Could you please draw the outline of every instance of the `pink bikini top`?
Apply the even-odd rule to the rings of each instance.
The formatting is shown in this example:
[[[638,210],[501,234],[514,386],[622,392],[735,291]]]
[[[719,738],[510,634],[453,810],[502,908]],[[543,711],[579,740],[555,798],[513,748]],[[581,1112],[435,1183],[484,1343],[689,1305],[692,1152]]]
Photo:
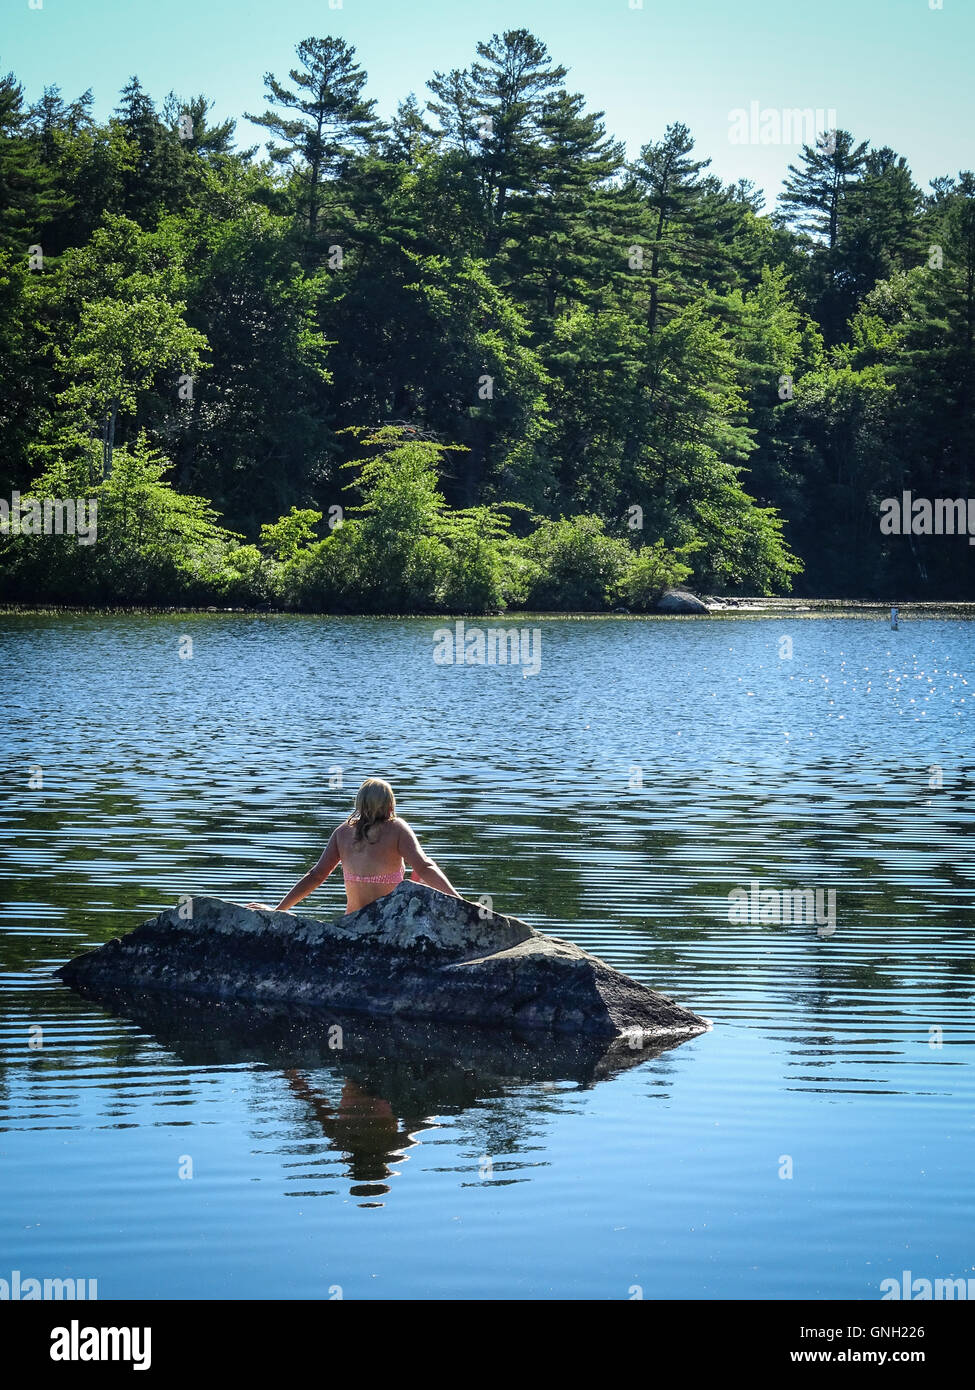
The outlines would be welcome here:
[[[342,866],[345,883],[386,883],[397,884],[403,880],[405,876],[403,865],[393,874],[369,876],[358,876],[349,872],[347,867],[343,862]]]

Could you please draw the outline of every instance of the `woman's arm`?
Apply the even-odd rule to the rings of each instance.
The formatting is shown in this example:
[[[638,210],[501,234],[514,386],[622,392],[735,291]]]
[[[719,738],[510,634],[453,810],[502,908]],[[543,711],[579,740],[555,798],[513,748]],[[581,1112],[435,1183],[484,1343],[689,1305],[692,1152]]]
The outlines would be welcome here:
[[[285,896],[274,910],[287,911],[300,902],[324,882],[340,862],[336,829],[330,838],[324,852],[317,862]],[[249,903],[248,907],[263,908],[263,904]]]
[[[414,881],[423,883],[449,896],[460,896],[432,859],[423,851],[413,830],[405,821],[399,821],[399,834],[397,846],[403,858],[413,871]]]

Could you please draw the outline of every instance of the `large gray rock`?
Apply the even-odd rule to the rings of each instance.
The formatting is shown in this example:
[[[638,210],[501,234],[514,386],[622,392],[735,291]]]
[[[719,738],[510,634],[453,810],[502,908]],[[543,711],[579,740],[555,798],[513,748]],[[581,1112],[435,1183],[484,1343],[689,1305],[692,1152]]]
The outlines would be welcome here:
[[[656,611],[664,613],[685,614],[706,614],[711,611],[706,603],[691,591],[679,589],[670,589],[665,591],[655,605]]]
[[[706,1021],[565,941],[545,936],[523,923],[407,881],[366,908],[331,923],[289,913],[251,910],[217,898],[197,897],[142,924],[127,935],[73,959],[57,972],[68,984],[91,992],[108,989],[166,991],[185,996],[326,1006],[384,1016],[572,1032],[606,1039],[639,1034],[643,1040],[697,1035],[709,1027]]]

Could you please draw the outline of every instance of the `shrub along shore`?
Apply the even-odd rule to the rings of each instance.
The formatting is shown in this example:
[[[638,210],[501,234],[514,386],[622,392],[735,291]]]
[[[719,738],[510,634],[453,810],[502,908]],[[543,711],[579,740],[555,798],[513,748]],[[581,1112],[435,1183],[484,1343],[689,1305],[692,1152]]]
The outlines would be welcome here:
[[[663,591],[691,575],[687,557],[703,544],[695,539],[673,550],[634,531],[613,535],[599,516],[586,514],[555,520],[535,516],[519,503],[492,503],[464,509],[449,509],[437,482],[446,446],[408,438],[400,427],[386,427],[363,438],[371,453],[350,463],[359,506],[333,509],[327,524],[321,511],[294,507],[277,521],[261,526],[257,545],[225,528],[208,500],[174,491],[166,482],[167,462],[141,436],[134,446],[115,449],[112,473],[99,478],[97,446],[51,464],[20,504],[82,496],[97,503],[97,534],[9,534],[0,539],[2,598],[19,603],[95,606],[221,606],[340,613],[498,613],[510,608],[601,611],[617,607],[648,612]]]
[[[133,445],[116,447],[111,472],[101,473],[101,446],[90,440],[55,458],[18,502],[19,524],[5,505],[0,523],[0,604],[26,609],[300,612],[358,615],[498,615],[510,610],[540,613],[653,613],[664,591],[684,584],[695,572],[694,555],[705,548],[715,556],[715,542],[695,535],[677,548],[644,536],[642,526],[621,521],[615,533],[600,516],[588,512],[551,520],[516,502],[494,502],[466,508],[449,507],[439,484],[451,446],[417,438],[410,427],[384,426],[372,431],[350,429],[369,452],[345,465],[353,474],[349,487],[359,504],[322,511],[293,506],[285,516],[261,526],[257,544],[224,526],[209,499],[179,492],[166,480],[172,466],[141,433]],[[802,568],[782,542],[780,519],[768,516],[764,527],[723,554],[726,579],[762,576],[765,585],[755,597],[713,592],[706,601],[711,614],[884,612],[897,603],[904,612],[967,613],[975,604],[945,600],[843,599],[771,596]]]

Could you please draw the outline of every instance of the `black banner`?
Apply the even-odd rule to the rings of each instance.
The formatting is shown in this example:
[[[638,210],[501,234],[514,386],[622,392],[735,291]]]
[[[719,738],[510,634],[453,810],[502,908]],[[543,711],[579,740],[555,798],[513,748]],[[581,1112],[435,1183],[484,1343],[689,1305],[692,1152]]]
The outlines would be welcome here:
[[[222,1372],[328,1374],[329,1337],[366,1311],[372,1330],[389,1309],[393,1336],[404,1331],[404,1315],[416,1333],[415,1317],[430,1318],[437,1304],[334,1302],[106,1302],[96,1305],[73,1302],[0,1303],[0,1330],[8,1366],[14,1358],[23,1375],[62,1365],[65,1380],[84,1370],[168,1378],[187,1371]],[[614,1310],[610,1303],[586,1302],[583,1316],[590,1337],[593,1319],[626,1335],[655,1336],[672,1375],[676,1358],[692,1374],[747,1372],[759,1368],[785,1374],[797,1367],[878,1366],[949,1372],[957,1365],[972,1325],[965,1304],[940,1302],[874,1305],[848,1303],[644,1302],[641,1307]],[[464,1334],[477,1336],[498,1304],[453,1304],[447,1346]],[[568,1305],[553,1303],[505,1303],[504,1315],[515,1332],[529,1306],[536,1333],[543,1332],[549,1308],[558,1327]],[[630,1354],[646,1356],[651,1348],[645,1342],[629,1345]],[[544,1352],[549,1369],[556,1349],[546,1335]],[[572,1309],[573,1328],[580,1331],[579,1313]],[[349,1352],[331,1344],[345,1362]],[[519,1340],[519,1360],[526,1344]]]

